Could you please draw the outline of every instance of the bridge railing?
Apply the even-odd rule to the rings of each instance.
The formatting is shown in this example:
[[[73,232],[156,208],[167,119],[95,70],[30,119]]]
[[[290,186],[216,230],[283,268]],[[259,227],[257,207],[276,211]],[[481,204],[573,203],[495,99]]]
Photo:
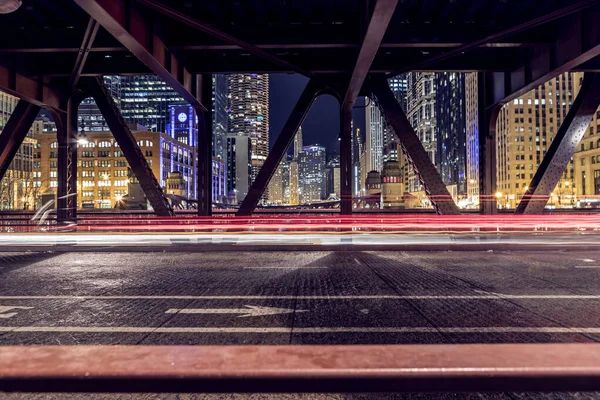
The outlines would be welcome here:
[[[215,392],[225,393],[246,392],[264,393],[409,392],[461,392],[600,391],[600,344],[468,344],[462,345],[257,346],[26,346],[0,347],[0,391],[53,392]]]

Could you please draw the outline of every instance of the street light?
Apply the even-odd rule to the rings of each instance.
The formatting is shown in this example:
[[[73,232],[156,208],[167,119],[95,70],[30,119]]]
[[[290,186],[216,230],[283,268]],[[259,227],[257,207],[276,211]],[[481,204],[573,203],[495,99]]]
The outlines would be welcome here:
[[[501,193],[503,192],[497,192],[496,191],[495,196],[497,199],[497,205],[499,201],[503,194]]]

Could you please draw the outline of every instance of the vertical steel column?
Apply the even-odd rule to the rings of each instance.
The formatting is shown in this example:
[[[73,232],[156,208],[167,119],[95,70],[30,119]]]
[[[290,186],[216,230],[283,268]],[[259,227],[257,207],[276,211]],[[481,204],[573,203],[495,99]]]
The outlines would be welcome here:
[[[479,207],[482,214],[497,214],[497,200],[495,196],[497,183],[497,153],[496,122],[501,106],[500,104],[493,105],[493,91],[491,85],[491,76],[487,73],[483,72],[479,72],[477,78],[478,104],[479,171]]]
[[[459,214],[459,210],[448,191],[439,174],[426,151],[392,92],[385,77],[375,77],[370,81],[370,86],[384,115],[391,125],[399,139],[402,149],[409,159],[428,197],[435,208],[437,213],[446,215]]]
[[[196,109],[196,112],[199,118],[198,125],[197,154],[198,154],[197,167],[197,191],[198,207],[197,211],[199,216],[208,216],[212,215],[212,140],[213,136],[212,127],[212,74],[202,74],[198,83],[201,85],[199,92],[201,96],[200,102],[206,107],[207,111]]]
[[[19,100],[0,136],[0,180],[3,179],[14,157],[25,138],[40,110],[40,107],[23,100]]]
[[[585,73],[583,82],[577,96],[535,174],[527,191],[518,206],[516,212],[518,214],[542,214],[552,192],[558,183],[596,111],[600,102],[600,73]]]
[[[238,216],[247,216],[251,215],[259,201],[271,178],[293,140],[297,131],[301,125],[317,95],[321,92],[322,88],[316,81],[310,80],[302,93],[275,142],[257,176],[250,188],[237,213]]]
[[[75,222],[77,217],[77,135],[78,109],[79,105],[83,99],[83,95],[74,95],[67,101],[67,114],[62,113],[58,114],[57,130],[58,148],[58,172],[57,205],[57,219],[59,223]]]
[[[101,77],[97,78],[81,78],[80,85],[86,92],[93,97],[126,159],[131,169],[140,183],[146,197],[152,206],[157,216],[173,216],[174,214],[167,198],[146,159],[140,149],[134,136],[122,116],[118,108],[108,93]]]
[[[340,138],[340,154],[341,158],[340,179],[341,179],[340,186],[341,197],[340,206],[340,211],[341,215],[352,215],[352,171],[352,134],[351,130],[352,114],[352,105],[341,104],[340,119],[340,127],[341,131]]]

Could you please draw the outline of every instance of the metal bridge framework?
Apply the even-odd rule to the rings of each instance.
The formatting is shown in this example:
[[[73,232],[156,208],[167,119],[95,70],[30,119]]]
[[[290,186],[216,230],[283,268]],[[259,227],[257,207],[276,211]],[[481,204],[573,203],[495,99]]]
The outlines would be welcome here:
[[[48,109],[57,123],[59,148],[58,171],[59,220],[66,221],[76,218],[77,134],[77,107],[84,98],[93,96],[157,215],[166,216],[174,213],[121,115],[102,84],[101,75],[155,73],[195,108],[199,116],[198,161],[198,215],[211,215],[211,77],[212,73],[257,73],[290,72],[302,74],[310,80],[279,135],[265,163],[240,208],[239,215],[251,215],[315,98],[321,94],[332,94],[340,101],[341,193],[341,214],[352,214],[351,111],[358,95],[374,98],[392,127],[438,214],[458,214],[458,210],[385,80],[407,71],[477,71],[481,213],[496,213],[494,194],[496,190],[495,121],[501,106],[552,78],[571,70],[586,71],[584,85],[516,212],[540,213],[600,101],[600,23],[600,1],[549,0],[538,2],[507,1],[379,0],[325,1],[302,4],[264,0],[197,2],[157,0],[30,0],[14,13],[0,17],[0,89],[21,99],[0,136],[0,179],[4,174],[40,108]]]

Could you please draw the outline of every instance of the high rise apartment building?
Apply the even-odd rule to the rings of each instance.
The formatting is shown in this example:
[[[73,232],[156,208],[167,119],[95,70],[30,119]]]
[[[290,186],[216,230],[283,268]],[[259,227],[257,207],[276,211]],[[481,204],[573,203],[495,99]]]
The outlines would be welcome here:
[[[228,92],[228,106],[227,111],[229,119],[228,128],[229,136],[245,136],[251,139],[251,163],[252,167],[251,178],[253,182],[269,153],[269,76],[265,74],[228,74],[227,78]]]

